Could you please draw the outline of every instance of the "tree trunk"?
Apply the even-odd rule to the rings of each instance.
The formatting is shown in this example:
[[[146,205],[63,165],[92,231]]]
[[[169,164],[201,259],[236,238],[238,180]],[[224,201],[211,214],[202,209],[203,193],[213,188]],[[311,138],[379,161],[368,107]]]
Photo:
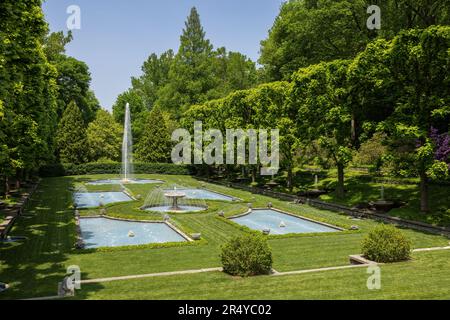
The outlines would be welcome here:
[[[24,169],[21,169],[17,171],[15,185],[15,189],[18,190],[20,189],[21,182],[23,178],[24,174]]]
[[[336,192],[337,197],[341,199],[344,197],[344,165],[340,164],[337,165],[338,173],[338,182]]]
[[[252,183],[255,183],[256,182],[257,174],[258,167],[256,166],[254,166],[251,171],[252,179]]]
[[[355,145],[356,145],[356,121],[355,116],[356,115],[352,114],[351,127],[351,136],[352,144]]]
[[[10,193],[9,180],[8,176],[6,176],[5,179],[5,197],[6,199],[9,194]]]
[[[287,186],[290,191],[292,191],[293,187],[293,172],[292,167],[290,164],[287,169]]]
[[[421,201],[420,202],[420,209],[422,213],[427,213],[429,212],[429,208],[428,181],[428,177],[425,171],[426,170],[422,170],[420,174],[420,197]]]

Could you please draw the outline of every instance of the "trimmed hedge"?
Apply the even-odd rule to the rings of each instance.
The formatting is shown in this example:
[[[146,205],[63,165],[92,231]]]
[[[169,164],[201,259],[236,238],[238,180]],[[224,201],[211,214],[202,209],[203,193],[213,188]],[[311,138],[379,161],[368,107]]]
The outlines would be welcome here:
[[[93,174],[120,174],[121,170],[121,163],[88,163],[84,164],[56,164],[44,166],[40,168],[39,173],[40,177],[50,177],[69,176]],[[134,173],[139,174],[158,174],[181,175],[191,175],[195,174],[195,169],[193,166],[185,165],[177,165],[170,163],[134,163]]]
[[[244,277],[267,274],[271,272],[273,260],[271,250],[265,238],[261,235],[243,235],[245,236],[235,237],[229,240],[226,244],[222,246],[221,259],[224,272],[225,272],[231,275]]]
[[[369,233],[367,237],[363,240],[362,247],[362,252],[365,257],[370,260],[381,263],[388,263],[408,260],[410,258],[411,248],[411,243],[400,230],[391,225],[379,225]]]

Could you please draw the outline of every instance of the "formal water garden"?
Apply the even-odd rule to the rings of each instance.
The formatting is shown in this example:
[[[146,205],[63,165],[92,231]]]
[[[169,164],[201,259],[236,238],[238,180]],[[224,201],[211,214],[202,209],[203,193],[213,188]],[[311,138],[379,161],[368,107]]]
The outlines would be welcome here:
[[[355,1],[317,1],[317,7],[300,0],[284,3],[266,39],[262,41],[258,64],[244,54],[213,46],[202,25],[198,8],[191,8],[180,37],[179,49],[149,56],[127,90],[116,94],[113,106],[102,105],[93,89],[95,69],[69,55],[70,45],[77,42],[77,32],[50,31],[40,1],[20,1],[21,7],[8,0],[0,5],[7,13],[0,24],[0,71],[2,81],[0,96],[0,300],[18,299],[87,300],[137,299],[166,300],[233,300],[448,299],[450,295],[450,160],[449,109],[450,25],[448,8],[437,1],[420,8],[422,15],[416,17],[413,1],[397,4],[401,10],[393,13],[394,0],[380,6],[386,22],[380,30],[365,30],[366,14]],[[334,32],[330,12],[353,13],[338,15],[338,24],[344,29],[339,33]],[[258,130],[277,131],[277,140],[272,132],[265,142]],[[276,154],[278,167],[272,169]],[[200,137],[195,135],[201,123]]]

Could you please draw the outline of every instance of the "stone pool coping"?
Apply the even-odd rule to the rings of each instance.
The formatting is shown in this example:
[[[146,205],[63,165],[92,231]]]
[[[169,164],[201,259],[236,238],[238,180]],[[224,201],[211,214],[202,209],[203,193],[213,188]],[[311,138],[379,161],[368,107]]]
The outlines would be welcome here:
[[[234,219],[242,217],[249,215],[255,211],[262,210],[271,210],[283,214],[307,221],[325,226],[339,231],[346,231],[346,229],[339,227],[323,222],[319,221],[299,215],[294,214],[286,211],[274,208],[249,208],[247,212],[229,217],[227,219],[231,221]]]
[[[189,242],[194,242],[194,240],[174,225],[167,221],[155,221],[143,220],[129,219],[112,217],[105,215],[83,216],[81,217],[79,214],[75,214],[75,220],[77,237],[76,248],[79,249],[85,249],[85,245],[84,240],[82,237],[82,232],[80,224],[80,219],[96,219],[101,218],[118,221],[126,222],[147,223],[160,224],[164,224],[174,231],[182,237]],[[119,246],[115,248],[121,248]],[[147,244],[152,244],[151,242]]]

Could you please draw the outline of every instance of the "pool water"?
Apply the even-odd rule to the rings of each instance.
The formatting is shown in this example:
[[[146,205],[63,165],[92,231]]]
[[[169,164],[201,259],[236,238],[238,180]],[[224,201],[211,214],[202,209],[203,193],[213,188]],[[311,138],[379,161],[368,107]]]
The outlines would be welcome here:
[[[146,179],[132,179],[124,183],[123,180],[119,179],[102,179],[104,180],[99,180],[88,182],[87,185],[111,185],[132,184],[151,184],[162,183],[164,182],[160,180]]]
[[[233,197],[217,193],[212,191],[201,189],[181,189],[177,191],[179,191],[185,193],[187,199],[195,199],[212,200],[229,201],[233,201],[234,199]],[[172,190],[165,190],[166,192],[170,191],[174,191]]]
[[[157,206],[149,207],[145,208],[146,211],[159,212],[169,213],[172,212],[180,213],[197,212],[204,211],[208,208],[204,207],[185,205],[180,205],[178,210],[174,211],[171,206]]]
[[[104,247],[114,247],[146,244],[155,243],[178,242],[183,242],[187,241],[183,236],[164,223],[131,222],[115,220],[104,218],[80,218],[81,235],[86,249]],[[131,231],[135,237],[128,236]]]
[[[98,207],[102,204],[104,205],[108,204],[121,202],[132,201],[133,199],[129,196],[123,192],[88,192],[84,193],[74,193],[74,202],[78,208],[93,208]]]
[[[246,226],[251,229],[261,231],[268,229],[270,229],[270,234],[280,235],[294,233],[315,233],[336,232],[341,231],[337,228],[335,228],[297,217],[282,213],[278,211],[269,209],[261,209],[259,210],[253,210],[250,214],[232,219],[231,220],[241,225]],[[280,226],[285,224],[285,227]]]

